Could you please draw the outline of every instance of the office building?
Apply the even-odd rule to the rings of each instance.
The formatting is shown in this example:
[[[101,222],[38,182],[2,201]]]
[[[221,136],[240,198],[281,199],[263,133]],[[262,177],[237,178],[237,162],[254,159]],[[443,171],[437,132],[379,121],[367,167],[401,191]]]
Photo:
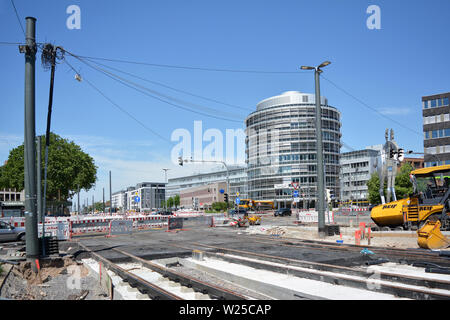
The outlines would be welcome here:
[[[367,149],[359,150],[349,152],[341,153],[340,160],[340,168],[341,172],[340,177],[341,191],[340,198],[341,202],[353,201],[358,202],[368,201],[368,190],[367,183],[370,179],[373,173],[377,171],[376,165],[379,154],[379,150],[369,149],[369,146]]]
[[[449,107],[450,92],[446,93],[438,94],[422,97],[424,144],[424,166],[428,167],[437,165],[450,164],[450,105]]]
[[[202,186],[206,186],[215,183],[227,181],[227,172],[224,168],[217,171],[198,173],[186,176],[168,179],[166,198],[173,197],[177,194],[181,196],[181,191],[188,189]],[[239,192],[239,197],[243,199],[247,197],[247,176],[246,167],[238,166],[229,166],[228,172],[229,176],[230,192],[226,191],[229,195],[229,200],[232,201],[235,199],[237,193]]]
[[[293,201],[293,193],[289,186],[292,182],[298,183],[300,199],[297,206],[304,207],[314,207],[317,196],[317,168],[316,151],[317,133],[315,127],[315,95],[303,93],[296,91],[289,91],[277,96],[268,98],[257,104],[257,109],[246,118],[246,145],[248,172],[248,197],[255,200],[274,200],[276,207],[290,207]],[[329,105],[326,97],[321,97],[323,150],[324,155],[326,187],[334,195],[339,195],[339,169],[341,114],[335,107]]]

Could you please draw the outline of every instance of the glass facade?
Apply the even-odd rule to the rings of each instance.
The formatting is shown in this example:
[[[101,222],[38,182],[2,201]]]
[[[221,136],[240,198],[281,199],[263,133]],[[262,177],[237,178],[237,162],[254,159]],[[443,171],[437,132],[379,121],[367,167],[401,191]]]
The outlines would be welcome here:
[[[300,206],[307,207],[313,207],[316,197],[317,167],[316,152],[317,132],[315,128],[315,96],[311,94],[305,94],[295,91],[290,91],[278,96],[272,97],[264,100],[258,104],[257,110],[249,115],[246,120],[246,147],[248,171],[248,192],[249,198],[257,200],[276,200],[280,207],[289,206],[292,201],[292,190],[285,185],[294,182],[299,183]],[[339,163],[341,127],[339,110],[329,105],[327,99],[321,97],[322,117],[322,130],[326,187],[335,195],[339,195]]]

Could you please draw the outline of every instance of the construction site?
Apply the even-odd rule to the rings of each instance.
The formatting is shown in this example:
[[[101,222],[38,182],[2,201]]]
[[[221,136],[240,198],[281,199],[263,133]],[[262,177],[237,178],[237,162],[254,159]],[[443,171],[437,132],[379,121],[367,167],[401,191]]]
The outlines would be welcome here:
[[[39,260],[37,273],[33,271],[33,263],[26,261],[24,243],[16,242],[5,243],[1,245],[2,273],[0,294],[2,299],[114,300],[151,300],[158,299],[181,300],[389,300],[395,299],[446,300],[450,298],[450,251],[419,248],[416,231],[374,231],[363,223],[353,227],[334,224],[325,238],[319,238],[316,223],[299,221],[300,213],[288,217],[275,217],[272,213],[260,214],[258,223],[250,225],[246,216],[230,217],[223,215],[180,211],[171,216],[119,216],[79,217],[68,219],[70,228],[67,239],[57,241],[48,248],[49,257]],[[444,230],[441,235],[449,238],[450,232]]]

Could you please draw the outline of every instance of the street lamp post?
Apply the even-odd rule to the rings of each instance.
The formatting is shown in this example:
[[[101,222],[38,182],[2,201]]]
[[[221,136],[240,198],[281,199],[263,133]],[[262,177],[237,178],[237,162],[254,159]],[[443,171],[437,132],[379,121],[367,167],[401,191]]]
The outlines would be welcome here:
[[[316,118],[316,128],[317,142],[316,146],[317,154],[317,175],[318,211],[318,232],[320,237],[325,237],[326,234],[325,229],[325,194],[324,171],[323,150],[322,127],[321,112],[320,89],[320,75],[323,71],[320,69],[330,64],[332,62],[326,61],[316,67],[306,66],[301,67],[302,70],[315,70],[315,96],[316,108],[315,112]]]
[[[165,184],[164,195],[164,199],[165,209],[167,209],[167,201],[166,197],[167,185],[168,181],[167,180],[167,171],[171,169],[167,168],[164,168],[162,169],[165,173]]]

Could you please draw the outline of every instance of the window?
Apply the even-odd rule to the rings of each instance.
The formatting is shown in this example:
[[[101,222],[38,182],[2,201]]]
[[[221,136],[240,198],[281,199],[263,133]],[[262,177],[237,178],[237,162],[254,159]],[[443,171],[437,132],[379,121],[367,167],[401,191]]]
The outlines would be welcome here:
[[[436,100],[431,100],[430,103],[431,101],[431,106],[429,107],[433,108],[436,107]]]

